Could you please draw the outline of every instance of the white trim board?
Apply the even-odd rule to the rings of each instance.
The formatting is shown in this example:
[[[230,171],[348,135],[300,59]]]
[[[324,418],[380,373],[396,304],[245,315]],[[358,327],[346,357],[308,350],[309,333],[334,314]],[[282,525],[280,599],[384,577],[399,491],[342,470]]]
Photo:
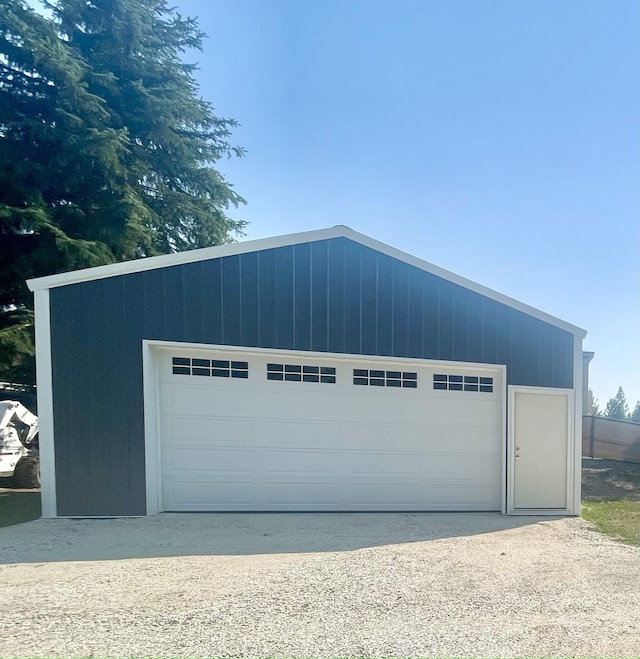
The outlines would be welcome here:
[[[581,510],[582,476],[582,434],[583,394],[582,390],[584,366],[583,355],[583,337],[574,335],[574,362],[573,385],[573,431],[568,438],[572,448],[569,453],[570,469],[569,478],[572,484],[569,492],[573,494],[573,498],[568,500],[568,506],[574,514],[579,515]]]
[[[57,516],[54,432],[51,348],[50,319],[49,290],[43,289],[35,292],[35,316],[37,320],[35,330],[35,341],[37,358],[36,367],[40,461],[42,478],[41,492],[42,508],[42,516],[46,518]]]
[[[240,254],[336,238],[344,238],[379,252],[503,304],[582,338],[586,335],[586,331],[580,328],[500,293],[369,237],[343,225],[333,227],[263,239],[241,242],[117,263],[28,280],[27,284],[32,292],[106,278],[225,257]]]

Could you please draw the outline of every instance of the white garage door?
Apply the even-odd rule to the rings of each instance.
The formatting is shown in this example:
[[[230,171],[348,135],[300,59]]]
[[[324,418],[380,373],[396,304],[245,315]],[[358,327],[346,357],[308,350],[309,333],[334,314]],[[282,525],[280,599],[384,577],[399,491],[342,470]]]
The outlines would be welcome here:
[[[160,396],[159,415],[162,511],[375,511],[501,510],[502,440],[502,373],[500,369],[366,358],[362,359],[280,353],[177,349],[159,352]]]

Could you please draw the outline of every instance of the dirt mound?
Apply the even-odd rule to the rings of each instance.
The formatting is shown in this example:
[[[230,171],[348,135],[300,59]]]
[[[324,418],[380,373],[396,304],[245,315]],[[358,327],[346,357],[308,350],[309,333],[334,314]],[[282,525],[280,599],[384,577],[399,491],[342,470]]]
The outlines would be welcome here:
[[[636,463],[617,461],[594,458],[582,458],[582,500],[587,501],[630,500],[635,501],[640,501],[640,464]]]

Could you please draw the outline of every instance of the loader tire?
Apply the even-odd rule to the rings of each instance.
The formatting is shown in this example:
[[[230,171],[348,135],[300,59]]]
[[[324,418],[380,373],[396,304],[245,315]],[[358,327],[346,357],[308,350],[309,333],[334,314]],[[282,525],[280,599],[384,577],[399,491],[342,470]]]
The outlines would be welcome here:
[[[17,488],[29,489],[40,488],[41,486],[40,465],[40,461],[38,457],[25,457],[20,460],[16,466],[14,474],[14,483]]]

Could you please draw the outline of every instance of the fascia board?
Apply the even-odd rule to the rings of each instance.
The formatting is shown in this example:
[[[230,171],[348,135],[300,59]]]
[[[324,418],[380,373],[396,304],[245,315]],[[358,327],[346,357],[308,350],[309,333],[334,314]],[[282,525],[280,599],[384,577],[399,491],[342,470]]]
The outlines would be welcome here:
[[[27,280],[27,285],[31,291],[54,288],[62,286],[146,271],[247,253],[343,236],[343,227],[337,226],[331,228],[310,231],[274,237],[234,243],[170,254],[144,258],[67,272],[59,274]]]
[[[174,266],[281,247],[342,237],[382,253],[510,307],[575,335],[586,336],[586,331],[548,314],[500,293],[371,238],[343,225],[339,225],[334,227],[236,243],[232,243],[219,246],[117,263],[28,280],[27,283],[31,291],[43,290],[73,284]]]
[[[585,337],[587,333],[585,330],[496,291],[418,258],[348,228],[344,226],[345,232],[344,237],[348,238],[363,245],[425,271],[474,292],[550,324],[573,334]]]

